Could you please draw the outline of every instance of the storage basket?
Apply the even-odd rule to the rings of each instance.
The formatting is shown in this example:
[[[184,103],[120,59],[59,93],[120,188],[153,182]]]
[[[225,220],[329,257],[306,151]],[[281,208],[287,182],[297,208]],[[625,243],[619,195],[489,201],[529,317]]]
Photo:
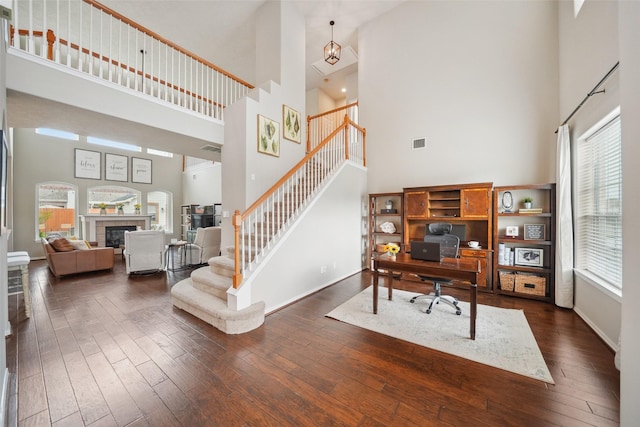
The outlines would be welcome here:
[[[384,252],[386,244],[376,244],[375,252]]]
[[[513,291],[514,289],[516,274],[507,272],[500,271],[499,274],[500,289],[504,291]]]
[[[533,295],[541,296],[545,296],[546,292],[546,278],[542,276],[531,275],[525,274],[517,274],[515,280],[515,292]]]

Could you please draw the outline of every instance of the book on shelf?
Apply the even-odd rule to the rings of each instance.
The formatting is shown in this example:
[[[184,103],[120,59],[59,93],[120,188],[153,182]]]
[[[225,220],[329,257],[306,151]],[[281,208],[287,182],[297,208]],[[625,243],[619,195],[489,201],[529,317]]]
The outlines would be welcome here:
[[[519,209],[518,213],[519,212],[521,214],[525,213],[526,214],[539,214],[543,212],[542,208],[531,208],[527,209]]]

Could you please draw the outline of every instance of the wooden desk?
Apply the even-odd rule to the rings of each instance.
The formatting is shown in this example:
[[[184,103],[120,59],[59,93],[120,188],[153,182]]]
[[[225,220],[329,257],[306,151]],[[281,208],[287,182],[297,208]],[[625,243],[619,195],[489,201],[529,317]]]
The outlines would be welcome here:
[[[392,300],[393,281],[392,272],[396,271],[465,281],[470,283],[470,338],[475,341],[475,331],[477,311],[477,284],[480,271],[479,261],[467,258],[445,258],[439,262],[430,262],[412,259],[410,254],[402,253],[398,253],[395,260],[389,258],[387,254],[380,255],[373,258],[373,312],[377,315],[378,295],[379,269],[389,270],[389,274],[386,275],[386,284],[388,288],[388,299]]]

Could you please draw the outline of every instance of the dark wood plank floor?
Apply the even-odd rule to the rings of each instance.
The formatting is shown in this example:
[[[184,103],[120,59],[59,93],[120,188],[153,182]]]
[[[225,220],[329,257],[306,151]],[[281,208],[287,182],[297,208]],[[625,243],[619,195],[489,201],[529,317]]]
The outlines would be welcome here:
[[[536,301],[481,294],[480,303],[502,307],[523,309],[556,382],[555,386],[428,349],[326,318],[325,314],[369,285],[369,272],[360,273],[270,315],[260,329],[241,335],[226,335],[171,305],[169,289],[189,271],[128,278],[119,259],[114,272],[84,275],[57,280],[48,271],[43,261],[31,261],[32,318],[24,318],[22,295],[10,296],[10,318],[14,334],[6,340],[10,375],[9,426],[339,426],[554,426],[614,426],[619,424],[619,374],[613,365],[613,353],[574,312]],[[467,292],[450,291],[466,301]],[[404,288],[416,288],[416,283],[402,282]]]

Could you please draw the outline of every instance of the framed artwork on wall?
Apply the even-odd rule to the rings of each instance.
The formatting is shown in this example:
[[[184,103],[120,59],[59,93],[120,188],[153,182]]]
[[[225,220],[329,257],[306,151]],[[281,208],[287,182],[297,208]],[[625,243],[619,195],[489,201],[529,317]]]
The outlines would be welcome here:
[[[126,156],[105,153],[105,180],[128,182],[128,157]]]
[[[133,157],[131,159],[131,183],[137,183],[152,184],[152,161],[149,159],[145,159]]]
[[[280,136],[279,123],[261,115],[258,115],[258,152],[278,157],[280,153]]]
[[[75,165],[74,178],[82,178],[100,180],[101,178],[101,152],[79,149],[75,148]]]
[[[299,143],[301,142],[301,134],[300,113],[297,111],[283,104],[283,138]]]

